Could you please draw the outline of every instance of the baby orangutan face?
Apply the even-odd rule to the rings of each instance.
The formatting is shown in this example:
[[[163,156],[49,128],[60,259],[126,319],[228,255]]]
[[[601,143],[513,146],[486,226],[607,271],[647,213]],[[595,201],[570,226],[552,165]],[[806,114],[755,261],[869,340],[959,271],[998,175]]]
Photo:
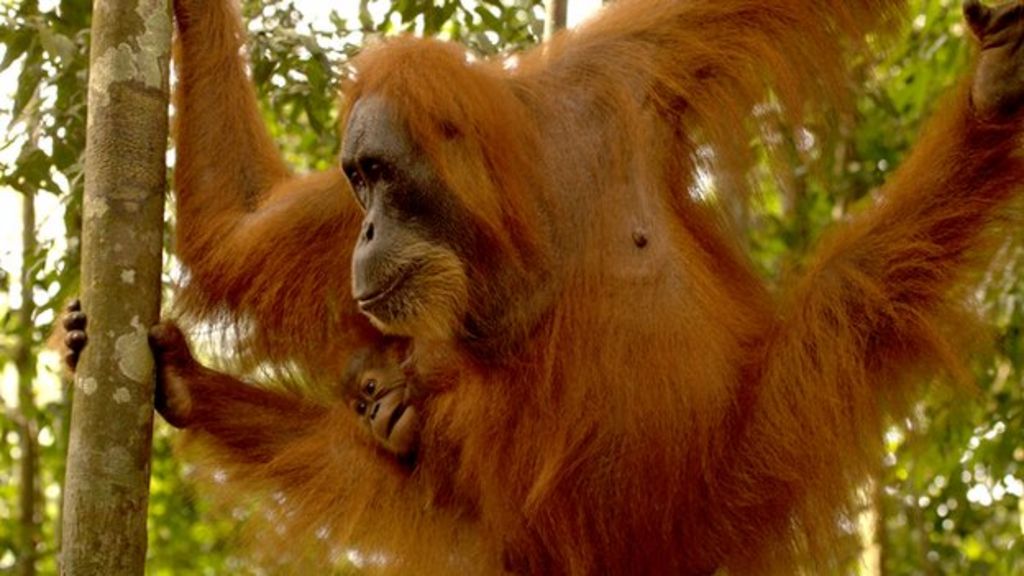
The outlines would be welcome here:
[[[343,384],[343,392],[350,405],[359,417],[377,445],[403,460],[413,460],[419,446],[421,424],[417,409],[410,401],[412,389],[400,366],[400,358],[394,346],[382,349],[366,349],[355,354],[350,361]]]

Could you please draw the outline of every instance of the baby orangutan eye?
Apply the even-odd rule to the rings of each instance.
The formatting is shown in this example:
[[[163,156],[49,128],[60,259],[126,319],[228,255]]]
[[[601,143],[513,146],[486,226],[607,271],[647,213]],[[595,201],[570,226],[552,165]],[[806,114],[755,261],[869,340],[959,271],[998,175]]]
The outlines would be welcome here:
[[[355,405],[355,411],[360,415],[364,415],[366,411],[368,406],[365,401],[359,400]]]
[[[377,383],[375,379],[369,379],[364,385],[364,393],[368,396],[372,397],[377,389]]]

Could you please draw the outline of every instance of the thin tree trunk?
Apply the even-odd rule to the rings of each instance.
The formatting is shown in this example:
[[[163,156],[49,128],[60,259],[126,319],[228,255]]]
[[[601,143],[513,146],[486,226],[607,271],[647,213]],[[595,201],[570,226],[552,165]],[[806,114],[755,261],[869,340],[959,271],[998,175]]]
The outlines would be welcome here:
[[[82,302],[89,319],[89,342],[80,361],[75,381],[63,524],[62,574],[78,576],[142,575],[144,571],[153,411],[154,366],[147,342],[147,328],[158,320],[162,245],[163,195],[166,184],[168,69],[172,24],[167,0],[95,0],[92,27],[82,257]]]
[[[52,423],[58,462],[54,475],[58,486],[57,507],[57,514],[54,524],[54,549],[59,552],[63,547],[63,527],[66,472],[70,434],[71,408],[73,400],[73,378],[65,371],[61,371],[61,398],[58,412],[55,416]],[[65,235],[67,247],[65,258],[68,267],[73,267],[73,272],[64,279],[68,282],[78,282],[81,259],[81,249],[82,228],[81,209],[65,216]],[[81,189],[73,187],[70,193],[81,197]],[[69,206],[82,206],[81,200],[69,202]],[[58,553],[58,564],[61,559]]]
[[[38,447],[38,428],[33,386],[36,373],[36,355],[34,351],[34,318],[35,308],[33,298],[34,277],[37,243],[35,237],[35,189],[30,186],[23,190],[21,297],[19,316],[20,335],[15,360],[19,383],[20,443],[21,454],[19,475],[20,529],[18,572],[21,576],[35,576],[39,539],[40,514],[38,479],[39,462]]]
[[[567,19],[568,0],[546,0],[546,13],[544,29],[544,38],[547,39],[554,35],[554,33],[566,27]]]
[[[875,526],[874,537],[877,554],[877,571],[874,576],[887,576],[888,572],[886,567],[889,551],[889,539],[886,521],[887,513],[885,490],[882,473],[876,473],[872,488]]]

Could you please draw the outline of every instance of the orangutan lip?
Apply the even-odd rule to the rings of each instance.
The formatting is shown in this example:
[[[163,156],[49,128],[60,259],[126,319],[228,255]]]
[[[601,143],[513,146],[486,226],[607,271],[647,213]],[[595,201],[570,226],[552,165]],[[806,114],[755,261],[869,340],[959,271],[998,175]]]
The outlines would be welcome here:
[[[412,267],[408,267],[398,274],[393,282],[383,289],[358,298],[357,302],[360,308],[364,310],[368,307],[385,300],[403,284],[412,273]]]
[[[402,403],[393,411],[389,419],[386,432],[387,437],[390,437],[394,428],[408,407],[408,404]]]

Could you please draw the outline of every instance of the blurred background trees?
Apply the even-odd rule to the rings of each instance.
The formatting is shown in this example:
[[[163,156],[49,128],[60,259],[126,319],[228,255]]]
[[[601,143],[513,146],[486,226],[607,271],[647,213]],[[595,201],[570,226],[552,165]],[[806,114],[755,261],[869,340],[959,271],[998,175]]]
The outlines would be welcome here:
[[[69,395],[73,391],[59,373],[59,354],[47,341],[59,309],[77,292],[90,0],[0,0],[0,520],[0,574],[56,574]],[[889,451],[882,476],[865,489],[865,510],[859,538],[852,538],[850,573],[895,575],[970,574],[1024,574],[1024,233],[1012,225],[973,296],[979,311],[993,324],[993,347],[975,358],[978,389],[954,392],[937,385],[905,421],[894,422],[885,437]],[[767,106],[760,112],[773,152],[764,161],[786,161],[783,178],[759,169],[750,176],[761,192],[750,207],[736,212],[754,259],[769,279],[796,265],[824,228],[866,202],[903,157],[943,90],[953,84],[969,62],[970,46],[959,15],[959,0],[911,0],[914,17],[896,43],[854,62],[858,76],[856,105],[842,114],[790,127]],[[336,109],[339,79],[347,60],[367,36],[409,30],[465,41],[480,53],[493,54],[537,43],[545,25],[541,0],[371,0],[328,14],[320,2],[245,1],[252,65],[271,130],[297,170],[327,168],[335,163],[339,144]],[[232,546],[243,511],[210,511],[188,483],[189,469],[171,456],[171,430],[159,422],[154,449],[148,570],[152,574],[266,573]],[[176,275],[171,242],[166,280],[169,287]]]

